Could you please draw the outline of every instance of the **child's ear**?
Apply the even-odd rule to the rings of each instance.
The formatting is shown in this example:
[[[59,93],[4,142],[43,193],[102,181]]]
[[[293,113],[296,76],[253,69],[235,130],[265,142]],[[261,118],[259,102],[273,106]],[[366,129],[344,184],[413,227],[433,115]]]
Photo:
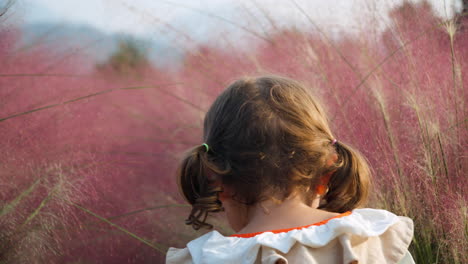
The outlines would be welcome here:
[[[224,200],[225,196],[226,196],[225,191],[225,187],[222,183],[221,180],[212,173],[208,173],[209,186],[213,188],[213,187],[217,189],[219,186],[221,189],[220,193],[219,191],[218,193],[218,197],[221,201]]]
[[[219,193],[219,199],[222,201],[232,198],[233,193],[231,188],[223,184],[220,184],[221,188],[222,188],[222,192]]]
[[[327,161],[327,167],[329,167],[336,163],[338,160],[338,156],[335,152],[334,154],[332,154],[330,158]]]

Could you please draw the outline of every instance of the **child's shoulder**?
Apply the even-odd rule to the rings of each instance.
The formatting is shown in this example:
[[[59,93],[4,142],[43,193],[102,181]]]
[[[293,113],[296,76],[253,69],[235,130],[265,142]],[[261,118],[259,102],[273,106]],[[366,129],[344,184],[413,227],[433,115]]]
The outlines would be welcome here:
[[[312,224],[308,226],[284,230],[274,230],[270,232],[262,232],[246,237],[224,236],[216,231],[212,231],[188,243],[186,249],[179,249],[171,248],[168,252],[166,262],[172,263],[263,263],[273,259],[286,259],[291,263],[295,263],[306,256],[310,258],[310,262],[327,263],[335,263],[334,258],[339,258],[341,262],[346,259],[350,261],[363,259],[367,262],[378,263],[382,262],[391,263],[396,263],[405,256],[413,235],[413,221],[406,217],[399,216],[384,210],[364,208],[366,209],[355,209],[350,213],[341,215],[320,223]]]

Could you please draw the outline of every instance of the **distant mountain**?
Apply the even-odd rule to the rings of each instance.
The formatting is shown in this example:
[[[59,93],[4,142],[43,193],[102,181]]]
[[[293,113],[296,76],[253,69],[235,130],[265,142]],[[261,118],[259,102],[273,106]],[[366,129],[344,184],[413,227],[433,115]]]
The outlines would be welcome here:
[[[117,49],[119,41],[131,38],[145,52],[152,63],[157,66],[166,66],[172,64],[177,64],[181,59],[184,53],[179,49],[171,47],[170,39],[162,38],[157,40],[138,38],[122,34],[108,34],[90,26],[69,24],[37,23],[23,25],[21,29],[23,33],[21,46],[38,45],[51,45],[57,53],[62,53],[72,52],[78,49],[84,55],[92,59],[91,64],[102,62],[112,54]]]

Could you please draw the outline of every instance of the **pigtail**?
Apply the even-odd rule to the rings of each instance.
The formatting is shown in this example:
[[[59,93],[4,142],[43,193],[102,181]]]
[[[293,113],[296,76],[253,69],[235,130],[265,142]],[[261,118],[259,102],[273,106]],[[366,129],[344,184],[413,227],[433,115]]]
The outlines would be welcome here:
[[[178,183],[180,192],[188,202],[192,205],[192,209],[188,217],[185,222],[187,225],[191,225],[196,231],[202,227],[211,228],[213,226],[205,222],[209,213],[219,212],[223,210],[222,204],[219,198],[219,192],[222,191],[220,186],[216,186],[214,179],[210,179],[208,176],[210,172],[210,167],[212,167],[208,158],[209,154],[203,146],[203,144],[190,150],[183,159],[178,171]]]
[[[368,164],[362,155],[351,147],[340,142],[337,142],[333,145],[336,149],[336,153],[338,154],[337,169],[332,175],[328,184],[328,191],[323,198],[326,202],[318,208],[329,211],[342,213],[356,208],[362,205],[367,201],[370,184],[370,170]]]

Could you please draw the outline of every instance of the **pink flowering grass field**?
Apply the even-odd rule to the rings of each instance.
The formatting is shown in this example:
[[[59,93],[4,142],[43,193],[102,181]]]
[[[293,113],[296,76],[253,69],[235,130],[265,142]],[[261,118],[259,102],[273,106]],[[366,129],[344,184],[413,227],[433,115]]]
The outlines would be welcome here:
[[[302,80],[322,100],[337,138],[354,146],[365,154],[372,166],[374,176],[373,191],[369,207],[381,208],[411,217],[415,224],[415,236],[410,249],[417,263],[468,263],[468,207],[467,154],[468,130],[466,101],[468,97],[468,18],[464,12],[447,21],[435,16],[428,3],[400,5],[392,10],[390,23],[383,33],[377,33],[370,27],[358,35],[343,35],[338,40],[327,37],[320,28],[308,31],[272,27],[268,32],[247,32],[251,36],[244,39],[252,48],[237,48],[235,43],[188,45],[182,64],[176,71],[159,68],[143,61],[136,67],[112,63],[89,69],[84,67],[91,59],[77,51],[65,55],[54,52],[59,42],[20,47],[21,34],[18,29],[0,20],[0,78],[0,263],[163,263],[165,251],[171,246],[181,247],[200,234],[184,224],[189,208],[178,193],[174,177],[177,163],[185,149],[200,144],[203,116],[213,100],[229,82],[241,76],[275,73]],[[216,217],[216,227],[226,234],[231,232],[225,223]]]

